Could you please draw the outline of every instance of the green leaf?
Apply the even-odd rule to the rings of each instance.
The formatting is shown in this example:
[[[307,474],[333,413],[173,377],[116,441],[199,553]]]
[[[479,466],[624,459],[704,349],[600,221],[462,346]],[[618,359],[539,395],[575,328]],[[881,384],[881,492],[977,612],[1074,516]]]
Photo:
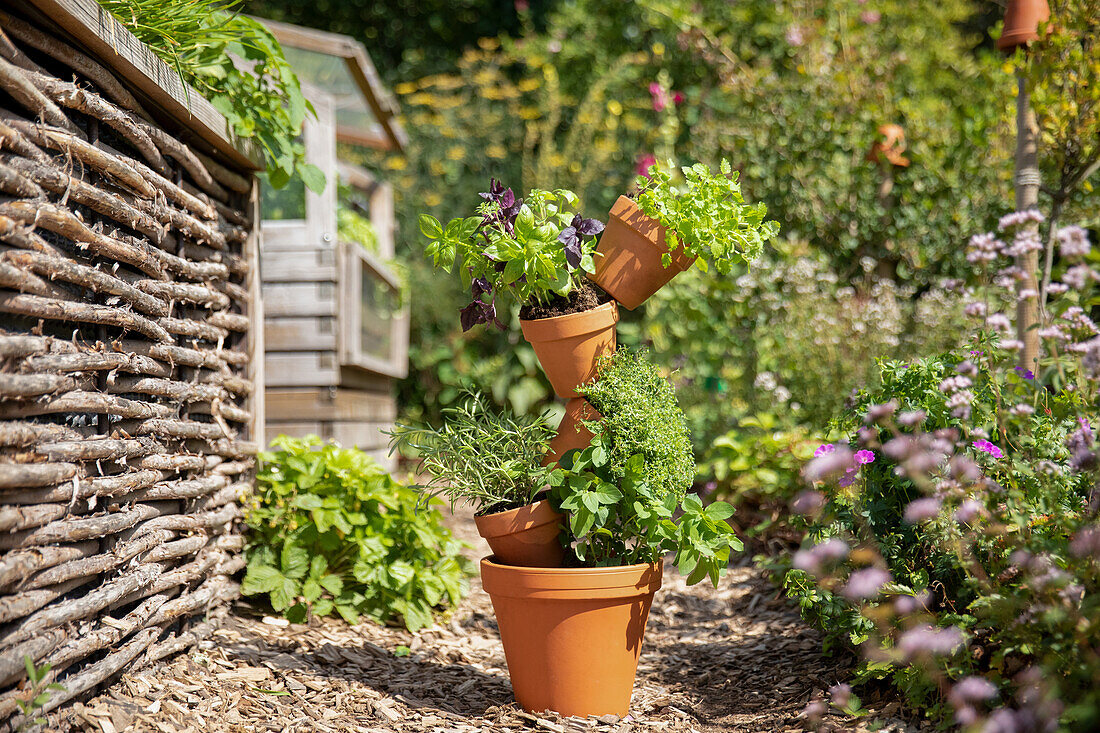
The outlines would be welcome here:
[[[722,521],[734,515],[734,508],[728,503],[720,501],[716,501],[705,508],[705,513],[708,518],[714,521]]]
[[[289,578],[298,579],[304,577],[309,569],[309,554],[306,549],[293,543],[290,539],[284,546],[281,555],[281,564],[282,574]]]
[[[438,219],[428,214],[420,214],[418,221],[419,229],[422,235],[431,240],[435,240],[440,239],[443,235],[443,228]]]
[[[326,184],[326,179],[321,169],[312,164],[303,164],[298,166],[297,170],[307,188],[317,195],[322,193]]]

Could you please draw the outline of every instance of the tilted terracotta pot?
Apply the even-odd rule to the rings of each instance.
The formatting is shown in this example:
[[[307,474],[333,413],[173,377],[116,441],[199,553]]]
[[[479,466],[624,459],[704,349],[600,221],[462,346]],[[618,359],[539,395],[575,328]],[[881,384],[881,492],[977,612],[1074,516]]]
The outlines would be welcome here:
[[[1003,31],[997,42],[997,47],[1003,51],[1010,51],[1016,47],[1038,38],[1038,23],[1048,21],[1050,17],[1050,10],[1047,0],[1010,0],[1006,8]]]
[[[543,465],[547,465],[560,459],[564,454],[573,449],[583,449],[589,445],[594,435],[581,423],[585,421],[595,421],[601,419],[601,415],[582,396],[567,401],[563,418],[558,428],[556,436],[551,440],[547,454],[543,458]]]
[[[595,377],[597,359],[602,355],[614,352],[616,344],[615,325],[619,319],[616,303],[607,303],[587,311],[537,320],[521,320],[521,329],[526,340],[530,342],[556,394],[561,398],[568,399],[579,396],[575,388]]]
[[[560,528],[564,519],[563,515],[555,511],[548,500],[544,499],[533,504],[513,510],[475,517],[475,522],[478,532],[487,542],[495,555],[503,564],[548,568],[561,568],[564,550],[559,540]]]
[[[697,258],[685,254],[681,247],[671,253],[672,263],[667,269],[662,265],[662,255],[669,251],[666,242],[666,228],[640,210],[633,200],[621,195],[610,211],[608,223],[598,243],[595,258],[595,272],[588,276],[620,304],[632,310],[640,305],[678,274],[688,269]]]
[[[545,569],[512,567],[499,564],[493,557],[481,560],[482,587],[491,596],[516,700],[528,712],[551,710],[568,717],[613,714],[622,717],[628,713],[634,679],[648,615],[655,592],[660,588],[663,568],[660,564],[645,564],[622,567]]]

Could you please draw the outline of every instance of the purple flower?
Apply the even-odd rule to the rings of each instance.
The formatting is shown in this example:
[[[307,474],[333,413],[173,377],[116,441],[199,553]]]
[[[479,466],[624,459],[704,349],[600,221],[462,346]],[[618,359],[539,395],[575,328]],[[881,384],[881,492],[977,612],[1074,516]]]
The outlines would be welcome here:
[[[845,597],[853,601],[858,601],[872,598],[878,595],[882,587],[891,581],[891,576],[885,569],[870,567],[852,572],[842,592]]]
[[[951,701],[956,704],[978,702],[988,700],[996,696],[998,691],[995,685],[984,678],[979,676],[967,676],[955,684],[949,694]]]
[[[956,520],[961,523],[968,524],[981,514],[984,509],[981,503],[972,499],[968,499],[961,504],[955,514]]]
[[[836,448],[835,444],[823,444],[816,449],[814,453],[815,458],[823,456],[823,455],[835,452]]]
[[[881,14],[877,11],[869,10],[861,13],[860,18],[863,23],[869,25],[877,24],[881,18]]]
[[[1100,559],[1100,527],[1093,525],[1080,530],[1071,542],[1070,547],[1071,552],[1077,557],[1082,558],[1089,556]]]
[[[872,463],[875,459],[875,454],[870,450],[859,450],[854,455],[855,462],[860,465]]]
[[[929,608],[930,598],[927,593],[923,593],[915,596],[909,595],[904,595],[896,597],[894,601],[894,609],[900,615],[904,616],[916,613]]]
[[[851,700],[852,689],[850,685],[841,683],[833,686],[829,689],[829,693],[832,703],[839,708],[846,708]]]
[[[858,468],[854,466],[847,468],[843,476],[839,478],[837,484],[838,488],[846,488],[854,484],[857,476]]]
[[[941,506],[940,498],[926,497],[917,499],[909,503],[904,512],[904,519],[907,523],[915,525],[929,520],[938,516]]]
[[[973,441],[972,445],[978,450],[999,459],[1004,457],[1003,453],[998,447],[988,440],[979,440]]]
[[[1030,380],[1034,380],[1034,373],[1030,370],[1026,369],[1023,367],[1018,366],[1013,369],[1018,373],[1025,379]]]
[[[891,400],[886,403],[869,406],[865,418],[866,423],[877,423],[891,416],[896,412],[898,405],[896,400]]]
[[[923,423],[927,416],[925,410],[915,410],[900,413],[897,419],[900,426],[907,427],[914,427]]]
[[[823,566],[833,564],[847,557],[849,553],[849,546],[841,540],[836,538],[831,538],[807,550],[800,550],[796,552],[792,561],[794,567],[813,575],[820,575]]]
[[[817,491],[808,490],[800,493],[791,504],[792,511],[796,513],[806,515],[814,513],[823,507],[825,503],[825,498],[823,494]]]
[[[928,625],[921,625],[908,630],[902,634],[897,643],[897,648],[908,660],[927,655],[935,656],[953,654],[963,643],[962,633],[955,627],[948,627],[941,630]]]
[[[852,466],[853,454],[848,448],[841,446],[832,452],[824,454],[811,460],[803,470],[803,475],[806,480],[811,483],[831,478],[845,471]]]

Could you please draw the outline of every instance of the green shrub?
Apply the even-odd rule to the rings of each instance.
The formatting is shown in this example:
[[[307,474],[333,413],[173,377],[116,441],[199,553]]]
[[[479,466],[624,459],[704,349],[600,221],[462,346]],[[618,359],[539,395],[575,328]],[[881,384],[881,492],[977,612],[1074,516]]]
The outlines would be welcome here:
[[[784,421],[769,413],[759,413],[739,420],[736,426],[714,440],[699,463],[698,475],[711,479],[705,484],[715,497],[724,499],[739,509],[754,511],[759,519],[748,531],[752,535],[782,529],[786,523],[788,505],[802,488],[801,470],[821,442],[805,427],[789,421]]]
[[[273,609],[298,624],[312,615],[325,616],[335,612],[352,624],[364,615],[382,624],[401,620],[410,631],[432,624],[432,610],[457,603],[467,591],[471,565],[460,553],[461,545],[442,524],[442,514],[431,506],[418,508],[419,494],[397,482],[365,453],[330,443],[323,445],[317,435],[299,439],[280,436],[273,441],[274,452],[261,452],[257,496],[245,519],[250,531],[247,549],[248,568],[241,588],[245,595],[267,594]]]
[[[671,383],[662,377],[645,350],[620,349],[615,354],[602,357],[598,364],[596,380],[577,389],[603,417],[600,421],[589,426],[594,432],[602,432],[608,439],[611,475],[619,482],[627,476],[627,462],[637,454],[644,458],[647,481],[659,496],[671,495],[680,499],[691,486],[695,473],[693,453],[684,415],[678,404]]]

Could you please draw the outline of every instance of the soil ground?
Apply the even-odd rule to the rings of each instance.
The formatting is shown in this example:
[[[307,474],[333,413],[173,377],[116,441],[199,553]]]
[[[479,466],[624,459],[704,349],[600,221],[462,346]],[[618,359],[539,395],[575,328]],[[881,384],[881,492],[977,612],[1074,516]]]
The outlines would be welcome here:
[[[651,610],[629,717],[602,720],[526,714],[514,703],[490,602],[474,577],[470,597],[434,627],[417,633],[365,623],[353,627],[334,619],[315,620],[309,625],[286,625],[244,602],[236,605],[213,636],[194,650],[149,669],[124,676],[95,698],[51,716],[47,730],[175,733],[276,731],[391,732],[551,731],[785,732],[806,730],[801,712],[809,700],[845,677],[854,660],[821,655],[821,638],[749,560],[731,569],[717,590],[705,583],[689,588],[671,565]],[[932,727],[901,720],[897,701],[864,701],[871,714],[857,719],[827,718],[833,730],[924,731]],[[469,516],[453,518],[454,529],[479,552],[483,547]]]

